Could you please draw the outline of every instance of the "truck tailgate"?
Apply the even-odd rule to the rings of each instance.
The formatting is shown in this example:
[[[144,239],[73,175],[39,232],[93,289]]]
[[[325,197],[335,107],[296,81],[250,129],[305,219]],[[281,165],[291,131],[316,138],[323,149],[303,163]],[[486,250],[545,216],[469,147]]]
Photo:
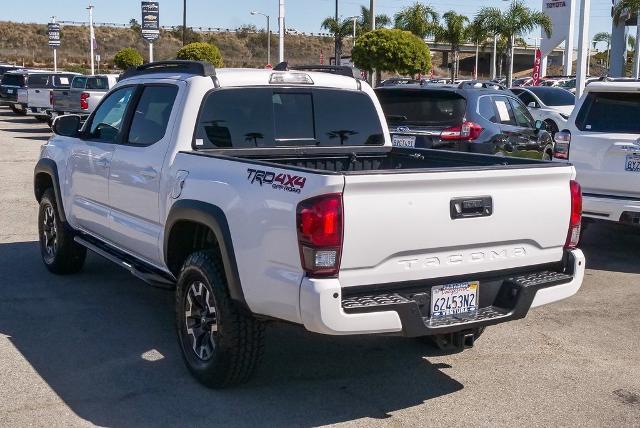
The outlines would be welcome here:
[[[464,275],[561,261],[568,229],[571,207],[569,181],[576,175],[572,166],[544,166],[524,169],[491,169],[468,171],[364,174],[346,174],[343,198],[344,208],[344,238],[340,277],[341,286],[365,285]]]

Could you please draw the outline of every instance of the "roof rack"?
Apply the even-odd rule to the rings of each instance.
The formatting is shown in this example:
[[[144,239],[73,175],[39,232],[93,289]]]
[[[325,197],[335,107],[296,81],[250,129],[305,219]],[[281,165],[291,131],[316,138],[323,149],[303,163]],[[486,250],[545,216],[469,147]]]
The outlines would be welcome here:
[[[485,89],[505,90],[509,89],[505,86],[495,82],[487,81],[471,80],[473,81],[468,81],[462,82],[458,85],[458,89],[469,89],[467,88]]]
[[[182,60],[169,60],[150,63],[128,69],[120,75],[120,80],[141,75],[157,73],[183,73],[206,77],[211,77],[215,76],[215,69],[213,65],[207,62]]]
[[[349,77],[356,78],[361,78],[360,72],[357,68],[348,66],[328,65],[301,65],[295,66],[288,67],[292,70],[303,71],[309,71],[322,72]]]

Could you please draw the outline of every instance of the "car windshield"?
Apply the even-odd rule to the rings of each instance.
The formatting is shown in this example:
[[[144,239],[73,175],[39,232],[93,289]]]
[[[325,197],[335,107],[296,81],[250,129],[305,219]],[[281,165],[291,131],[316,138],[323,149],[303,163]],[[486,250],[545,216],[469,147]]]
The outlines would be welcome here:
[[[25,84],[25,79],[24,75],[20,74],[4,74],[2,80],[1,84],[4,85],[16,86],[23,87]]]
[[[389,124],[412,124],[422,126],[450,126],[462,123],[466,108],[466,100],[455,92],[420,89],[416,90],[378,90],[377,94]]]
[[[558,106],[575,105],[575,95],[566,90],[559,88],[537,87],[530,87],[529,90],[535,94],[545,105],[550,106]]]

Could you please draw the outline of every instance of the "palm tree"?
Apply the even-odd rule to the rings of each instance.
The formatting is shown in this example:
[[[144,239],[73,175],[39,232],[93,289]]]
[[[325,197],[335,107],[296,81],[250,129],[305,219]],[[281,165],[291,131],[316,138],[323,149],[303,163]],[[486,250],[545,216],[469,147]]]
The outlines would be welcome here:
[[[438,24],[439,17],[437,12],[430,6],[417,2],[405,8],[395,14],[394,19],[395,28],[411,32],[422,39],[433,34],[435,29]]]
[[[435,41],[441,43],[446,43],[450,45],[453,58],[451,72],[452,81],[458,78],[459,62],[459,54],[461,45],[465,43],[468,39],[468,31],[467,26],[469,19],[465,16],[452,11],[448,11],[443,16],[443,23],[435,28]]]
[[[474,79],[478,79],[479,61],[479,55],[480,45],[484,46],[487,42],[491,34],[483,24],[484,23],[474,20],[468,27],[468,39],[476,44],[475,67]]]
[[[613,7],[613,18],[616,25],[627,15],[631,15],[635,14],[640,17],[640,0],[621,0]],[[633,45],[634,57],[632,77],[637,79],[640,74],[640,25],[638,25],[636,36],[634,39],[635,43]]]
[[[485,7],[481,8],[476,18],[479,22],[484,22],[486,28],[492,33],[507,39],[508,43],[507,72],[507,84],[511,87],[513,76],[513,60],[514,42],[516,37],[521,37],[531,32],[540,26],[549,38],[551,36],[552,28],[552,22],[549,16],[539,11],[535,11],[527,7],[522,0],[514,0],[505,12],[495,7]]]
[[[358,20],[358,35],[363,34],[371,30],[371,16],[369,8],[365,6],[361,6],[361,12],[360,17]],[[384,14],[377,14],[375,21],[376,29],[384,28],[391,24],[391,19],[388,15]]]
[[[328,17],[322,22],[321,27],[333,35],[335,39],[336,51],[336,64],[339,65],[342,53],[344,39],[352,34],[353,23],[351,19],[337,20],[333,17]]]
[[[595,35],[594,34],[593,42],[596,43],[602,42],[606,42],[607,46],[606,53],[607,51],[607,56],[606,67],[608,70],[609,66],[609,58],[610,52],[611,38],[611,34],[606,32],[600,32]]]

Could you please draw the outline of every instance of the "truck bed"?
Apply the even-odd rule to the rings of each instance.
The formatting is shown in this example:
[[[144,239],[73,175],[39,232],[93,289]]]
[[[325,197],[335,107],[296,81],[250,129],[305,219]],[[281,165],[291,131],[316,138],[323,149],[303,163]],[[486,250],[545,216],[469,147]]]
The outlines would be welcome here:
[[[188,153],[202,156],[221,157],[259,164],[285,165],[288,169],[325,174],[336,174],[355,175],[374,172],[378,174],[390,173],[435,172],[458,170],[509,169],[558,167],[567,165],[523,158],[499,157],[499,156],[426,149],[349,147],[329,148],[307,148],[246,149],[238,150],[229,149],[201,150]]]

